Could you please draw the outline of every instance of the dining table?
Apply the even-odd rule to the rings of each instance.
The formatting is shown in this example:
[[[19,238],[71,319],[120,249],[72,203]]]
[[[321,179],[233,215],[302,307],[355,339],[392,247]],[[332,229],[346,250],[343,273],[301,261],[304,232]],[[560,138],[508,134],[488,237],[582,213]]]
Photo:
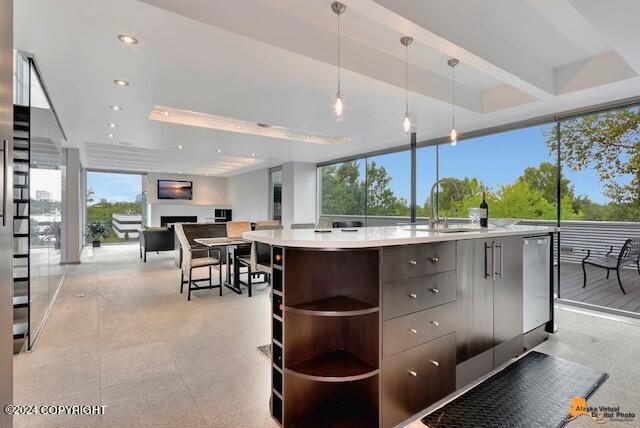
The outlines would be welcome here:
[[[252,242],[241,238],[219,237],[214,238],[195,238],[194,241],[198,244],[211,248],[215,248],[226,247],[226,279],[223,285],[238,294],[242,294],[240,279],[240,269],[239,265],[235,259],[235,253],[238,248],[250,246]]]

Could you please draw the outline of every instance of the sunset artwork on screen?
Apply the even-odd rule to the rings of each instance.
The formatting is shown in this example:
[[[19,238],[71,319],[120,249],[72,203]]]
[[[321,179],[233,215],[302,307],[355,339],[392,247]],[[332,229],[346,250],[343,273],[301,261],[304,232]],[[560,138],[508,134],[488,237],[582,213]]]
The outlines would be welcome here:
[[[158,199],[177,199],[192,200],[192,181],[159,180],[158,181]]]

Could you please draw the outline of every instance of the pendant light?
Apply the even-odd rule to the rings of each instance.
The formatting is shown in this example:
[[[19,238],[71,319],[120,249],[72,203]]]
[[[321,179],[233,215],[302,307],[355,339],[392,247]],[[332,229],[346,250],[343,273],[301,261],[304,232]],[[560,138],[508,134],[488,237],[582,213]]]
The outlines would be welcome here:
[[[452,58],[447,61],[447,64],[451,67],[452,75],[452,124],[450,134],[450,142],[453,147],[457,144],[457,132],[455,128],[455,66],[459,64],[459,60],[456,58]]]
[[[331,8],[334,13],[338,16],[338,62],[338,78],[337,91],[334,106],[334,110],[337,120],[341,122],[343,115],[343,111],[344,107],[343,102],[343,96],[341,90],[340,82],[341,74],[341,39],[340,18],[342,14],[346,11],[346,5],[337,1],[332,3]]]
[[[411,121],[411,117],[409,113],[408,106],[408,47],[413,41],[413,37],[405,36],[400,39],[401,44],[405,46],[405,108],[405,112],[404,116],[403,125],[404,132],[408,135],[410,134],[412,125]]]

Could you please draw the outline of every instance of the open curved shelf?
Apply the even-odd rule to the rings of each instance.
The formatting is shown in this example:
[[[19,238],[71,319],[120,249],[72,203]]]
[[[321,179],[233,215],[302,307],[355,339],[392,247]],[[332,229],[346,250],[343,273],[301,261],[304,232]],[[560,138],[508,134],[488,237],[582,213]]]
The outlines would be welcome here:
[[[373,367],[346,351],[342,350],[331,352],[297,364],[292,367],[284,369],[286,373],[309,380],[324,382],[346,382],[355,381],[368,378],[378,374],[380,370]]]
[[[318,316],[354,316],[367,314],[377,312],[380,308],[367,303],[350,297],[341,295],[308,302],[292,306],[285,307],[285,311],[307,315]]]

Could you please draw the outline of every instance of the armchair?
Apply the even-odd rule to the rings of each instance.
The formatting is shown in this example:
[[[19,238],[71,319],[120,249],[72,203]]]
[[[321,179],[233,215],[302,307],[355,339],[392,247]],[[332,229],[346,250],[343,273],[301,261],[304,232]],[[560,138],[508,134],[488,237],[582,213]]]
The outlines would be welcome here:
[[[616,271],[618,283],[623,293],[626,294],[622,284],[620,273],[620,269],[627,266],[636,265],[640,275],[640,238],[634,239],[627,239],[618,254],[614,254],[614,246],[610,246],[609,251],[601,257],[591,257],[591,249],[586,250],[588,254],[582,259],[583,279],[583,288],[585,288],[587,282],[586,265],[590,265],[602,269],[606,269],[606,278],[609,278],[610,271]]]

